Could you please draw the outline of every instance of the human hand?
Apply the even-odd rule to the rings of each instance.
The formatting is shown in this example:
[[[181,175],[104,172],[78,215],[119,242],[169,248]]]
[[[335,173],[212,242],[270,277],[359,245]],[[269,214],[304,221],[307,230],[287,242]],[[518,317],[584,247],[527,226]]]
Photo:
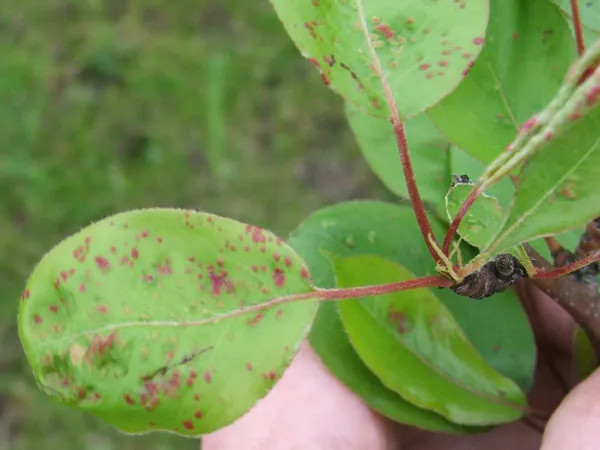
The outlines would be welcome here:
[[[486,433],[466,436],[458,436],[422,431],[411,427],[395,424],[372,411],[354,394],[331,375],[308,344],[304,343],[294,361],[271,392],[248,413],[231,425],[206,436],[203,440],[203,450],[253,450],[262,449],[285,450],[305,449],[316,450],[393,450],[466,450],[475,449],[498,450],[531,450],[540,448],[544,450],[591,450],[600,448],[600,369],[570,392],[553,414],[543,433],[523,420],[495,428]],[[530,395],[530,404],[537,410],[552,411],[563,397],[564,387],[558,378],[568,378],[569,356],[573,322],[565,312],[534,288],[521,285],[518,292],[524,299],[535,330],[539,353],[534,386]]]

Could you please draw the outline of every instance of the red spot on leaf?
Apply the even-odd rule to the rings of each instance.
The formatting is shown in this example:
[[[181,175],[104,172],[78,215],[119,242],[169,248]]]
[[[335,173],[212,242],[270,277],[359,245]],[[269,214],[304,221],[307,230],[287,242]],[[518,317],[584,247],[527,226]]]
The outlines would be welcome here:
[[[105,258],[100,256],[96,256],[95,258],[95,262],[98,268],[103,271],[106,271],[110,269],[110,266],[109,261]]]
[[[107,307],[104,305],[98,305],[97,308],[98,312],[100,312],[102,314],[106,314],[107,310]]]
[[[184,422],[183,420],[183,425],[186,429],[190,429],[190,430],[194,428],[194,426],[191,420],[185,420]]]
[[[420,71],[421,70],[426,70],[431,67],[431,65],[427,63],[424,63],[419,66]]]
[[[304,279],[309,279],[310,277],[310,275],[306,267],[302,267],[300,271],[301,277]]]
[[[286,266],[287,267],[291,267],[292,263],[292,261],[290,257],[285,257],[284,259],[284,263]]]
[[[77,396],[79,400],[83,400],[84,399],[86,394],[85,390],[81,387],[80,386],[76,388],[77,392]]]
[[[380,24],[375,27],[376,30],[380,32],[384,35],[386,39],[391,39],[394,37],[395,33],[388,25],[382,24]]]
[[[245,366],[247,371],[252,371],[253,369],[253,365],[249,362],[247,362]]]
[[[204,379],[206,383],[210,383],[212,381],[212,377],[210,371],[206,371],[203,376]]]
[[[123,397],[126,403],[131,406],[135,405],[135,401],[134,400],[130,394],[124,394]]]
[[[22,299],[25,300],[29,298],[30,296],[30,291],[29,289],[25,289],[25,290],[22,295]]]
[[[439,65],[443,67],[447,67],[449,65],[448,61],[444,60],[443,60],[439,62]]]
[[[521,132],[525,132],[532,129],[537,123],[537,117],[533,116],[525,122],[523,124],[520,128],[519,131]]]
[[[34,322],[37,324],[42,323],[43,319],[37,314],[35,314],[33,318]]]
[[[100,355],[104,354],[105,350],[111,348],[115,340],[116,332],[112,331],[105,339],[101,336],[96,336],[90,344],[89,350],[92,355],[97,354],[95,355]]]
[[[264,315],[263,313],[258,313],[256,316],[248,321],[248,325],[252,326],[256,325],[263,319]]]
[[[82,283],[80,284],[78,289],[80,293],[84,293],[86,289],[86,287],[85,283]]]
[[[273,269],[273,273],[272,277],[274,282],[276,286],[280,287],[284,285],[285,281],[285,275],[282,269],[278,268]]]
[[[545,133],[545,139],[546,141],[550,141],[553,137],[553,133],[549,131]]]
[[[49,308],[50,311],[56,313],[58,312],[58,306],[56,305],[50,305]]]
[[[141,237],[144,238],[148,237],[149,234],[148,231],[144,230],[141,233]]]
[[[196,419],[201,420],[203,417],[203,413],[201,411],[197,410],[196,412],[195,410],[194,416]]]
[[[172,274],[172,270],[171,266],[167,265],[160,265],[157,270],[159,274],[164,275],[170,275]]]
[[[266,242],[266,238],[264,234],[262,229],[258,227],[253,227],[252,230],[252,239],[255,243],[259,243]]]
[[[278,319],[281,318],[282,314],[283,314],[283,310],[281,309],[279,309],[276,313],[275,317]]]
[[[516,31],[515,30],[512,34],[512,38],[513,40],[517,40],[518,38],[518,32]]]
[[[310,24],[312,23],[305,22],[304,25],[304,27],[308,30],[310,34],[313,39],[317,39],[318,37],[318,36],[315,31],[313,25]],[[309,58],[309,60],[312,59],[314,58]],[[318,65],[318,62],[317,63]]]
[[[231,280],[227,279],[227,271],[223,270],[218,274],[213,273],[214,268],[210,265],[208,269],[209,273],[209,277],[211,281],[212,293],[215,295],[220,295],[223,287],[227,293],[234,292],[235,288]]]
[[[114,254],[115,252],[116,254],[117,248],[115,246],[110,246],[110,252]]]
[[[480,37],[475,37],[472,42],[476,45],[482,45],[484,42],[484,38]]]
[[[586,105],[588,106],[592,106],[597,102],[600,95],[600,86],[596,85],[595,84],[586,94]]]
[[[280,259],[280,255],[278,253],[274,253],[273,255],[273,259],[276,261],[279,261]]]
[[[191,370],[188,377],[186,381],[186,385],[190,387],[192,386],[197,376],[197,372],[193,370]]]
[[[405,313],[399,311],[393,310],[388,311],[388,322],[395,327],[400,334],[405,334],[411,330],[407,324],[407,318]]]

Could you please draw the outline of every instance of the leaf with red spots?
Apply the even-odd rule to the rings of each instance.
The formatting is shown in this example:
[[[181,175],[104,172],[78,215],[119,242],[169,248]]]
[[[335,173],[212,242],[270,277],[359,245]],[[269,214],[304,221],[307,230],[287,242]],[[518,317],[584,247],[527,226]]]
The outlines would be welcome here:
[[[600,126],[600,109],[596,108],[583,118],[574,123],[570,129],[552,140],[526,163],[518,176],[517,191],[510,211],[502,229],[492,244],[500,251],[513,245],[539,237],[560,233],[570,229],[583,226],[589,220],[600,215],[600,141],[597,130]]]
[[[438,127],[452,142],[484,163],[488,163],[501,153],[514,138],[521,125],[546,105],[559,88],[570,64],[576,54],[574,42],[567,25],[556,6],[545,0],[502,0],[491,3],[490,21],[483,51],[461,85],[451,94],[428,112]]]
[[[465,336],[447,308],[427,289],[417,289],[371,298],[341,301],[338,306],[342,322],[352,344],[363,361],[382,381],[386,386],[417,406],[434,411],[453,422],[468,425],[490,425],[512,421],[520,417],[525,412],[526,402],[525,395],[515,383],[497,372],[487,364]],[[367,283],[385,283],[416,278],[413,274],[400,265],[375,256],[364,256],[349,258],[331,257],[340,288],[363,285]]]
[[[36,380],[43,390],[57,400],[100,417],[125,432],[167,430],[189,435],[206,433],[228,424],[244,413],[270,389],[286,368],[313,320],[317,304],[311,299],[297,303],[261,307],[270,300],[291,294],[309,293],[313,290],[303,261],[290,247],[268,231],[207,213],[169,209],[149,209],[119,214],[95,223],[63,241],[45,255],[30,277],[20,304],[19,331],[22,343]]]
[[[413,116],[438,102],[455,88],[463,78],[463,73],[480,52],[489,12],[489,0],[441,0],[437,1],[407,0],[402,1],[368,0],[270,0],[288,33],[301,52],[320,72],[324,83],[361,109],[373,115],[385,117],[388,113],[380,80],[374,74],[376,65],[380,65],[395,97],[401,115],[405,117]]]
[[[290,236],[289,242],[301,255],[308,264],[317,286],[328,288],[335,287],[333,270],[323,252],[344,257],[363,255],[377,255],[404,265],[412,272],[420,276],[435,275],[436,271],[410,208],[383,203],[362,201],[343,203],[320,210],[304,221]],[[531,386],[535,361],[535,347],[530,325],[513,290],[506,290],[487,301],[474,304],[448,290],[433,291],[451,312],[469,339],[488,363],[501,373],[509,377],[526,391]],[[364,364],[349,343],[338,316],[336,304],[323,303],[320,307],[310,335],[311,344],[332,373],[379,412],[395,420],[427,429],[439,430],[450,425],[439,416],[425,416],[419,407],[418,413],[406,407],[407,402],[384,386]],[[445,228],[435,219],[432,223],[434,232],[440,235]],[[451,432],[464,432],[468,430],[454,427]],[[464,252],[464,257],[473,256],[468,252]]]

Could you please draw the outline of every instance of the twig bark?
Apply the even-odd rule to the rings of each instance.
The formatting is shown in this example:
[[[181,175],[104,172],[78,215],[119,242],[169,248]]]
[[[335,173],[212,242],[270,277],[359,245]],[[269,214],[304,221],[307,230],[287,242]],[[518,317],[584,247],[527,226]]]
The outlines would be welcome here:
[[[536,278],[529,280],[537,287],[553,299],[572,316],[575,321],[583,328],[595,349],[598,361],[600,361],[600,296],[597,283],[582,282],[574,272],[557,278]],[[530,246],[526,244],[525,248],[535,267],[544,271],[549,271],[553,270],[553,265],[549,262]]]

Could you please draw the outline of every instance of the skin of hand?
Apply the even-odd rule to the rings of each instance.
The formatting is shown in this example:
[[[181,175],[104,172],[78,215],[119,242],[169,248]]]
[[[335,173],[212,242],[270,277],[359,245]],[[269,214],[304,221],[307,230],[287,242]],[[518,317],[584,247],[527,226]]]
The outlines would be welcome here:
[[[303,343],[297,356],[274,388],[245,415],[232,424],[203,438],[203,450],[255,450],[262,449],[285,450],[356,450],[506,450],[587,450],[600,449],[600,368],[565,396],[564,380],[570,380],[570,350],[574,324],[568,315],[550,299],[530,285],[520,284],[517,289],[532,323],[538,348],[538,361],[533,388],[529,396],[530,406],[536,411],[547,413],[554,411],[543,433],[531,426],[531,422],[542,425],[544,421],[532,416],[527,424],[524,420],[493,428],[490,432],[474,435],[458,436],[429,432],[391,422],[370,409],[355,395],[330,373],[307,343]]]

